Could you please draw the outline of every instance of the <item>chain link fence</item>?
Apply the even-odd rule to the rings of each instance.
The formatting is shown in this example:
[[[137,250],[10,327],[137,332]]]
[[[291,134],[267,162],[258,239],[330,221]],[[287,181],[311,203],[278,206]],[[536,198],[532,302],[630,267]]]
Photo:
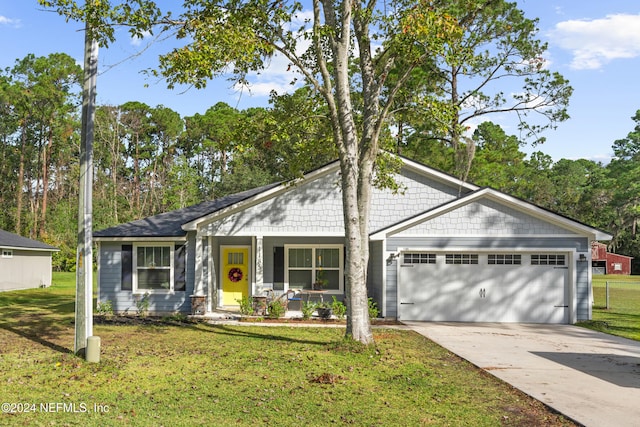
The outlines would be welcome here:
[[[612,280],[601,278],[594,278],[593,283],[594,308],[619,311],[624,312],[638,312],[640,309],[640,280]]]

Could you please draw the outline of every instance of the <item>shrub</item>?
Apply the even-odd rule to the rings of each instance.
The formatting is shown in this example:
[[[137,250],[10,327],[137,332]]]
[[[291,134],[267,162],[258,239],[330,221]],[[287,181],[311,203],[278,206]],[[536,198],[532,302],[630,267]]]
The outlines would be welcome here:
[[[105,316],[111,316],[114,314],[112,302],[108,300],[103,302],[98,302],[97,305],[96,310],[97,314]]]
[[[248,316],[253,314],[254,310],[253,306],[252,299],[247,296],[244,296],[240,299],[236,299],[240,306],[240,313],[245,316]]]
[[[146,317],[148,313],[149,307],[149,294],[150,293],[146,292],[140,297],[139,295],[136,299],[136,306],[138,314],[141,317]]]
[[[273,318],[279,318],[284,316],[286,310],[283,302],[279,300],[274,300],[269,303],[268,308],[268,317]]]
[[[331,304],[331,306],[334,316],[335,314],[338,319],[344,319],[347,309],[346,305],[342,302],[337,300],[335,296],[332,296],[333,300]]]
[[[368,309],[369,317],[370,319],[374,319],[378,317],[379,313],[379,308],[378,310],[377,304],[372,298],[368,298]]]
[[[311,318],[311,317],[313,313],[316,309],[316,304],[312,302],[308,301],[304,301],[303,303],[302,301],[301,309],[303,317],[304,320]]]

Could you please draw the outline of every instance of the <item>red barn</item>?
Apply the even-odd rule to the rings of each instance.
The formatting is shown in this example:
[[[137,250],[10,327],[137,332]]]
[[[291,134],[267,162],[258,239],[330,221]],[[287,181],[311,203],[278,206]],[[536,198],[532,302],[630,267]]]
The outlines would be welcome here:
[[[608,252],[605,244],[593,241],[591,246],[593,274],[608,274],[631,275],[631,260],[634,258]]]

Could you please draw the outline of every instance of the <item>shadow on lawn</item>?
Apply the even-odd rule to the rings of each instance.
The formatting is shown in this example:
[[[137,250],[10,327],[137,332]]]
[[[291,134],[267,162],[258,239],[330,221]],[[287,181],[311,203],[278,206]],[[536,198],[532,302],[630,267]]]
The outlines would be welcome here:
[[[62,335],[69,334],[69,329],[64,326],[72,323],[75,305],[72,296],[53,294],[47,290],[35,290],[8,292],[0,294],[0,329],[27,339],[35,343],[61,353],[72,353],[72,350],[56,343],[61,340]]]
[[[51,341],[46,340],[42,335],[51,335],[51,331],[45,333],[41,322],[32,322],[23,329],[20,329],[5,323],[0,323],[0,329],[3,329],[9,332],[23,337],[43,346],[47,347],[55,351],[62,353],[72,353],[71,349],[62,346]]]
[[[274,333],[280,329],[279,327],[259,327],[251,328],[244,326],[235,327],[227,325],[206,325],[207,329],[211,329],[211,332],[223,335],[227,335],[237,337],[243,337],[275,341],[279,341],[291,343],[305,344],[325,346],[328,344],[327,341],[322,341],[303,339],[299,339]],[[258,330],[264,330],[265,333],[259,333]]]

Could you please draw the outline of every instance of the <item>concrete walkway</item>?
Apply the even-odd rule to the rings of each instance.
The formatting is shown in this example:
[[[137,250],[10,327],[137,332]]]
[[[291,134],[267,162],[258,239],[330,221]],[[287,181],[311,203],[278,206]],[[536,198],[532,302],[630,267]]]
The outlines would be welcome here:
[[[405,322],[410,328],[558,411],[577,422],[588,427],[605,427],[640,426],[640,342],[621,338],[570,325],[497,324]]]

